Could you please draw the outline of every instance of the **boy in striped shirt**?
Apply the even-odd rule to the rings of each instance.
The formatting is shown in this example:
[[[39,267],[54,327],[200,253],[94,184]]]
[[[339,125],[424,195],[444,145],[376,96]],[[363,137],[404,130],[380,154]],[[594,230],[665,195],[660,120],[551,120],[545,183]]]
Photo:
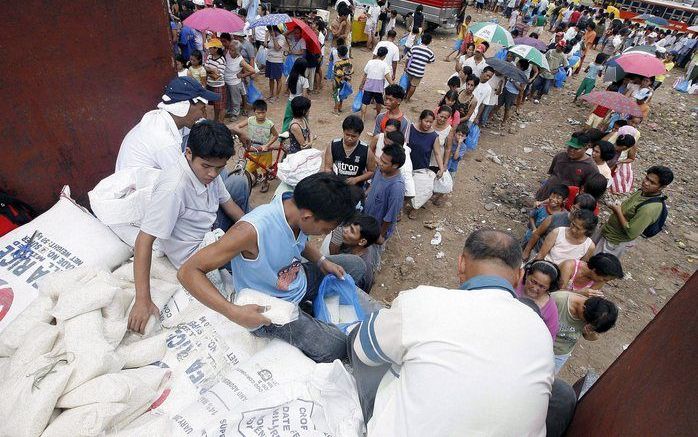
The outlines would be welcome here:
[[[408,58],[406,70],[409,80],[409,88],[407,92],[406,101],[410,100],[421,80],[425,74],[426,65],[435,62],[436,59],[434,54],[428,46],[432,40],[432,36],[429,34],[424,34],[421,39],[421,44],[413,47],[407,53]]]

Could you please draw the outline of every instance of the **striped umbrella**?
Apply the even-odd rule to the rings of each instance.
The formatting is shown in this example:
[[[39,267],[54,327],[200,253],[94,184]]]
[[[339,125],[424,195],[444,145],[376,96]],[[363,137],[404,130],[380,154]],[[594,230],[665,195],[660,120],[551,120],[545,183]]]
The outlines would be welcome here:
[[[629,47],[623,51],[623,54],[633,53],[646,54],[644,55],[656,56],[657,49],[655,46],[647,45],[639,45],[637,46]]]
[[[519,37],[514,39],[515,44],[520,45],[518,44],[527,45],[533,47],[543,52],[547,51],[548,47],[546,43],[538,39],[530,37]]]
[[[620,114],[628,114],[634,116],[642,116],[642,112],[634,99],[623,95],[617,92],[603,91],[594,91],[581,97],[584,100],[596,105],[599,105],[610,109]]]
[[[664,27],[669,25],[669,21],[663,18],[650,14],[642,14],[632,18],[631,20],[636,21],[642,21],[659,26],[663,26]]]
[[[290,22],[291,20],[290,16],[286,14],[268,14],[259,18],[255,20],[250,23],[249,28],[253,28],[263,26],[277,26],[277,25]]]
[[[475,39],[479,38],[483,40],[501,45],[505,47],[510,47],[514,45],[513,39],[509,31],[495,23],[489,22],[479,22],[471,24],[469,30]]]
[[[548,62],[544,54],[537,49],[533,47],[526,45],[516,45],[507,49],[510,53],[527,60],[532,63],[546,70],[550,70]]]

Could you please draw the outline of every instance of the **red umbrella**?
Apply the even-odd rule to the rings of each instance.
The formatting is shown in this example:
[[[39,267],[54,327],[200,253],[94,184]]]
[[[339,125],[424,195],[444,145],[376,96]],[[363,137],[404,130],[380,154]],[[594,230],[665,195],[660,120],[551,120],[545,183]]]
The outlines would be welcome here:
[[[660,59],[643,54],[635,53],[628,53],[622,55],[615,59],[615,62],[622,68],[625,73],[630,73],[648,77],[659,75],[666,73],[665,67],[663,63]]]
[[[625,96],[617,92],[607,91],[595,91],[580,97],[584,100],[596,105],[608,108],[620,114],[626,114],[634,116],[642,116],[642,112],[634,99]]]
[[[243,30],[245,23],[244,19],[236,14],[221,8],[205,8],[195,12],[183,21],[183,24],[194,29],[201,31],[224,32],[232,33]]]
[[[308,52],[312,54],[321,54],[321,46],[317,37],[315,33],[306,23],[301,20],[297,18],[292,18],[291,21],[285,24],[288,31],[295,30],[293,29],[300,28],[302,37],[306,42]]]

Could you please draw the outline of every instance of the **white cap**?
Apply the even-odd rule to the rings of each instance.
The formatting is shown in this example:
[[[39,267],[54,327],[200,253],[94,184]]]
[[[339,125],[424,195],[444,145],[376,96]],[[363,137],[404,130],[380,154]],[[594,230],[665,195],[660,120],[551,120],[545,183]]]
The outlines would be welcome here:
[[[653,38],[655,38],[656,39],[658,35],[656,34],[658,33],[652,32],[648,35],[648,37]]]
[[[192,0],[193,4],[197,6],[205,6],[205,0]]]

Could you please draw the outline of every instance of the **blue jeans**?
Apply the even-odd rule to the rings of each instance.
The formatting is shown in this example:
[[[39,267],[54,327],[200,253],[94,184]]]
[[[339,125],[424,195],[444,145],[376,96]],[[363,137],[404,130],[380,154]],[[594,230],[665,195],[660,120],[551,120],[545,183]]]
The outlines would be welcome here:
[[[233,201],[246,213],[250,211],[249,200],[251,189],[250,183],[245,174],[231,174],[226,168],[220,173],[227,190],[231,196]],[[232,221],[222,209],[219,209],[216,222],[213,228],[217,227],[221,229],[225,232],[233,225]]]
[[[562,355],[555,355],[555,374],[557,375],[562,368],[570,357],[571,355],[571,351],[570,353]]]
[[[337,326],[316,319],[305,311],[300,310],[298,319],[286,325],[275,325],[263,326],[252,333],[260,337],[280,339],[300,349],[303,353],[316,362],[331,362],[337,359],[343,360],[347,355],[346,342],[347,336]],[[302,264],[307,280],[307,286],[306,293],[302,301],[313,301],[317,296],[320,284],[324,278],[324,274],[315,263],[306,262]],[[342,255],[327,257],[333,262],[343,267],[349,275],[362,277],[365,269],[365,264],[361,258],[355,255]],[[357,289],[362,306],[368,312],[374,311],[371,305],[375,302],[362,291]]]
[[[480,126],[484,126],[486,125],[493,110],[495,106],[496,105],[484,105],[483,110],[480,117]]]

